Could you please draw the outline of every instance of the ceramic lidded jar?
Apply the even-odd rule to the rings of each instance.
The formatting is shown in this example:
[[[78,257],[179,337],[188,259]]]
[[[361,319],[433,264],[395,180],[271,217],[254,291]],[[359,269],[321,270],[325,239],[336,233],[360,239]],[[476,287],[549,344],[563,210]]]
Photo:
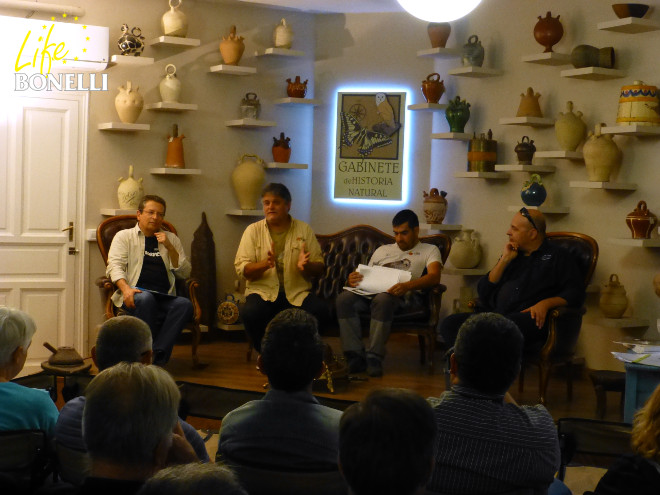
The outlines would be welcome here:
[[[133,87],[131,81],[127,81],[126,86],[121,86],[118,88],[119,92],[115,99],[115,106],[121,122],[126,123],[135,123],[137,120],[143,108],[144,101],[142,96],[139,92],[139,86]]]
[[[117,192],[119,205],[119,209],[128,209],[137,210],[141,199],[144,195],[144,189],[142,184],[143,178],[134,179],[133,174],[134,170],[133,165],[129,165],[128,177],[125,180],[122,176],[118,180],[119,184]]]
[[[660,125],[660,101],[658,97],[658,87],[651,85],[647,85],[642,81],[634,81],[632,85],[626,85],[621,88],[617,117],[616,122],[622,125],[631,125],[635,124],[649,126]]]
[[[425,99],[428,103],[438,103],[443,94],[445,90],[444,81],[440,79],[440,75],[437,73],[432,73],[427,76],[426,80],[423,80],[421,84],[421,90],[423,95]]]
[[[628,300],[624,286],[620,284],[618,275],[614,274],[610,274],[609,281],[600,291],[599,307],[606,318],[621,318],[625,312],[628,306]]]
[[[633,239],[650,239],[652,230],[657,223],[657,217],[649,210],[648,210],[646,202],[642,200],[638,202],[637,207],[626,216],[626,223],[631,231]]]
[[[273,42],[275,47],[278,48],[290,49],[292,45],[293,37],[293,31],[284,18],[282,18],[279,23],[275,28],[273,32]]]
[[[621,152],[614,141],[611,134],[601,135],[601,128],[605,124],[597,124],[595,128],[595,133],[590,131],[586,142],[583,147],[583,154],[589,180],[593,182],[604,182],[609,181],[612,173],[619,164],[621,156]]]
[[[532,174],[529,180],[524,182],[521,192],[521,200],[528,206],[538,207],[544,202],[547,196],[547,192],[539,174]]]
[[[579,145],[584,140],[586,133],[586,125],[582,119],[582,112],[573,113],[573,101],[568,101],[566,105],[567,111],[564,113],[560,112],[555,122],[555,132],[557,140],[562,150],[569,151],[575,151]]]
[[[535,26],[533,31],[535,40],[545,48],[544,52],[552,52],[552,46],[559,42],[563,36],[564,32],[563,27],[559,19],[559,15],[555,18],[553,18],[550,11],[548,11],[545,18],[538,16],[538,21]]]
[[[169,0],[170,10],[163,15],[161,19],[161,23],[162,31],[165,36],[186,37],[188,26],[188,22],[187,17],[180,9],[183,0]]]
[[[122,34],[117,42],[118,47],[121,51],[121,55],[127,56],[131,55],[136,56],[140,56],[144,49],[144,44],[145,38],[141,34],[141,30],[138,26],[131,29],[126,23],[121,26]]]
[[[289,78],[286,80],[288,84],[287,87],[287,96],[294,98],[304,98],[306,94],[307,90],[307,86],[308,80],[301,82],[300,76],[296,76],[294,82]]]
[[[462,53],[462,64],[465,66],[470,66],[481,67],[483,64],[485,52],[483,47],[477,35],[472,35],[468,38],[468,42],[463,46]]]
[[[465,100],[461,100],[459,95],[454,98],[455,99],[449,100],[445,115],[450,127],[450,132],[463,133],[466,125],[470,117],[470,104]]]
[[[239,160],[238,165],[233,169],[231,177],[232,185],[241,209],[248,210],[254,210],[258,201],[265,179],[264,161],[256,155],[250,154],[244,154]]]
[[[448,258],[452,265],[457,268],[467,269],[476,267],[480,262],[482,253],[480,245],[477,238],[474,234],[472,229],[462,230],[452,243],[451,249]]]
[[[427,29],[428,34],[431,44],[432,48],[444,48],[449,37],[451,32],[451,25],[446,22],[432,22],[428,24]]]
[[[423,204],[423,208],[426,224],[441,224],[445,217],[447,209],[448,203],[446,199],[447,192],[438,190],[437,188],[431,188],[428,194],[424,191],[423,192],[424,201]]]
[[[176,66],[173,64],[168,64],[165,68],[166,75],[159,84],[159,90],[161,97],[161,101],[166,102],[178,102],[181,94],[181,83],[176,76]]]
[[[534,89],[528,86],[526,93],[522,93],[518,110],[516,116],[519,117],[543,117],[539,102],[541,95],[540,93],[534,93]]]
[[[219,47],[224,63],[228,65],[238,65],[245,48],[244,41],[243,43],[244,37],[236,35],[236,26],[232,24],[229,35],[222,37]]]
[[[282,163],[288,163],[290,158],[291,153],[290,142],[290,138],[285,136],[284,132],[280,132],[280,138],[273,137],[274,143],[272,149],[273,158],[275,162]]]
[[[260,103],[256,93],[252,92],[248,92],[245,96],[241,101],[240,110],[243,118],[249,118],[256,119],[259,117],[260,109]]]
[[[529,136],[523,136],[521,140],[517,145],[514,150],[517,155],[518,159],[518,163],[524,165],[531,165],[534,153],[536,152],[536,148],[534,144],[534,140],[530,140]]]

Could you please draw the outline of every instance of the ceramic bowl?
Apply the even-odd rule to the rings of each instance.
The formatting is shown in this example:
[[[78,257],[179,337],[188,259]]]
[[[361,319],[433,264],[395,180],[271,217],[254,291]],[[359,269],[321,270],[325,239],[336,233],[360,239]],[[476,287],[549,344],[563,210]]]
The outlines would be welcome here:
[[[646,14],[650,6],[645,4],[631,3],[622,3],[620,4],[612,4],[612,7],[617,17],[622,18],[632,17],[641,18]]]

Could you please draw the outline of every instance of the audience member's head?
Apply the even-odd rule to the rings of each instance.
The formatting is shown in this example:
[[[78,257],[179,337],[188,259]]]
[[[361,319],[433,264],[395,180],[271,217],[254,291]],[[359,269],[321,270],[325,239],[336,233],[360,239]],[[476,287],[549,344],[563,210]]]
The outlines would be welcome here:
[[[290,204],[292,200],[291,194],[288,188],[284,184],[278,183],[269,183],[263,188],[261,196],[262,198],[268,194],[279,197],[285,201],[285,203]]]
[[[304,310],[292,308],[282,311],[271,320],[267,327],[261,345],[261,353],[259,357],[258,365],[262,372],[267,375],[271,386],[275,389],[291,392],[303,390],[311,386],[312,382],[323,370],[323,343],[318,333],[318,324],[316,318]]]
[[[489,394],[503,394],[508,390],[520,371],[523,343],[523,336],[515,323],[508,319],[496,313],[480,313],[471,317],[460,327],[456,341],[452,358],[452,372],[456,373],[461,385]]]
[[[400,211],[393,217],[392,224],[393,227],[397,227],[406,223],[412,229],[419,226],[419,221],[418,217],[415,212],[409,209],[405,209]]]
[[[155,202],[163,206],[163,217],[166,210],[166,204],[165,200],[161,197],[157,195],[144,195],[141,199],[138,207],[138,211],[143,212],[144,209],[147,203],[151,201]]]
[[[643,457],[650,459],[656,462],[660,462],[660,385],[659,385],[640,410],[636,413],[634,418],[631,443],[634,450]]]
[[[145,364],[151,364],[152,354],[152,335],[148,324],[141,319],[131,316],[118,316],[106,320],[101,326],[97,336],[96,345],[92,350],[92,355],[100,372],[120,362],[141,362]]]
[[[183,464],[166,468],[160,471],[144,483],[137,495],[247,495],[237,480],[234,474],[229,468],[215,464],[205,464],[194,463],[190,464]]]
[[[3,375],[7,379],[12,379],[20,372],[24,365],[27,354],[27,350],[36,331],[36,326],[33,319],[26,313],[20,310],[4,306],[0,306],[0,376]]]
[[[427,482],[431,472],[436,428],[433,411],[428,402],[410,390],[402,389],[381,389],[370,392],[364,400],[348,407],[341,417],[339,437],[339,462],[342,473],[354,495],[412,495]]]
[[[122,468],[126,471],[141,471],[147,477],[164,465],[172,443],[173,430],[178,420],[177,415],[180,393],[172,377],[164,370],[156,366],[122,362],[99,373],[89,384],[85,393],[86,398],[83,416],[83,436],[92,460],[92,475],[98,475],[99,470]]]

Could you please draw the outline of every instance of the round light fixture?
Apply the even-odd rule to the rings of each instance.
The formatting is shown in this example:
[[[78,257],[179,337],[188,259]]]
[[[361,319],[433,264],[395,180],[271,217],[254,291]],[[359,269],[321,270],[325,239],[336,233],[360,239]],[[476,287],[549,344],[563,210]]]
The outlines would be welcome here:
[[[480,4],[481,0],[435,0],[431,1],[427,0],[397,0],[400,5],[410,14],[420,19],[431,22],[449,22],[461,18],[469,13]]]

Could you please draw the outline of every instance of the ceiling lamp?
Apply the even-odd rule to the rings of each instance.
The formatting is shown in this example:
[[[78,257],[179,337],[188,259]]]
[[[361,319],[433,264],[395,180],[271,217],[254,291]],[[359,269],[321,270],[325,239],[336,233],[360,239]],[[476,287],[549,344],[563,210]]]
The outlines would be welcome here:
[[[449,22],[461,18],[469,13],[480,4],[481,0],[397,0],[400,5],[410,14],[420,19],[431,22]]]

